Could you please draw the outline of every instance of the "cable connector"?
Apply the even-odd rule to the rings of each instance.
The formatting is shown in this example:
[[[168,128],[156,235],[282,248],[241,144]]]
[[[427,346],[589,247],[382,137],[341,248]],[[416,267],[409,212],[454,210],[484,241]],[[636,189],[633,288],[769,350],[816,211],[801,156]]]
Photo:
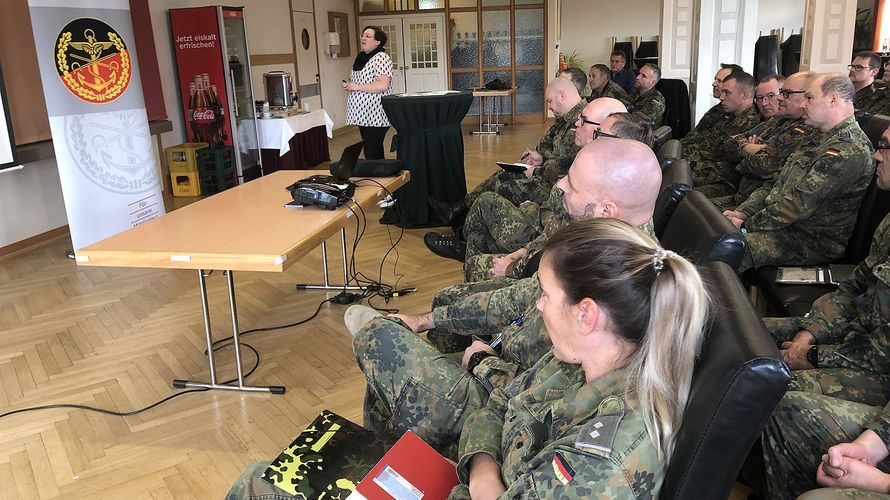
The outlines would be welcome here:
[[[347,305],[352,304],[361,300],[362,296],[359,294],[353,293],[349,293],[344,291],[339,293],[332,298],[333,302],[337,304],[343,305]]]
[[[388,298],[404,296],[405,295],[416,292],[417,289],[414,287],[407,288],[384,293],[383,295]]]

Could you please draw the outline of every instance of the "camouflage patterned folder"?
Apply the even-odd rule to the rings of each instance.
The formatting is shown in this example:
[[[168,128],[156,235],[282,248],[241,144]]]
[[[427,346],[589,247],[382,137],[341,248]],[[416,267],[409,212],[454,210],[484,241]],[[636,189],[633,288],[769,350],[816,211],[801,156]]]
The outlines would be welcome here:
[[[391,444],[379,439],[373,432],[325,409],[268,467],[262,477],[284,491],[299,498],[312,499],[325,498],[344,499],[355,489],[355,485],[365,476],[384,455]]]

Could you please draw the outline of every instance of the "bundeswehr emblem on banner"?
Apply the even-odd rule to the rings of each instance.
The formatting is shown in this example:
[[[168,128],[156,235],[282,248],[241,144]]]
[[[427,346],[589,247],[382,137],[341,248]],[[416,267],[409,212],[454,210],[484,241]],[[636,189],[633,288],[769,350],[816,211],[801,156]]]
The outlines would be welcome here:
[[[66,88],[79,98],[90,103],[99,103],[110,102],[122,95],[128,86],[132,75],[131,61],[127,47],[121,36],[109,24],[94,18],[78,18],[68,23],[59,34],[56,44],[56,68]]]

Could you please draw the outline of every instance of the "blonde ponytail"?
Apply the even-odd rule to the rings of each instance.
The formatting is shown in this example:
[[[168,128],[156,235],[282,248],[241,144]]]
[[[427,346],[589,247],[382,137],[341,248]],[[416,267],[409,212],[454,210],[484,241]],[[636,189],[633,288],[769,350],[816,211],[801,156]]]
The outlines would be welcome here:
[[[650,238],[626,223],[612,219],[591,219],[575,222],[555,233],[547,242],[544,252],[569,302],[575,304],[590,297],[607,310],[616,335],[636,348],[627,365],[632,373],[648,433],[661,459],[666,462],[672,451],[676,433],[682,421],[689,395],[694,365],[701,347],[710,307],[709,298],[701,278],[695,267],[681,256],[662,249]]]

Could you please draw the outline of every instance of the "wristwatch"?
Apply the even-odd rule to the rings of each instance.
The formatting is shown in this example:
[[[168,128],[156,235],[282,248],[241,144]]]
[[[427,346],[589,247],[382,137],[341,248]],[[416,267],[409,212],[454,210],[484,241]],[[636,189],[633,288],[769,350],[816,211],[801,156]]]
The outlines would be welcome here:
[[[477,351],[471,355],[468,361],[467,368],[467,372],[473,372],[474,368],[484,359],[488,357],[495,356],[489,352],[483,351]]]
[[[815,368],[819,368],[818,357],[818,345],[813,345],[807,350],[806,355],[806,360]]]

